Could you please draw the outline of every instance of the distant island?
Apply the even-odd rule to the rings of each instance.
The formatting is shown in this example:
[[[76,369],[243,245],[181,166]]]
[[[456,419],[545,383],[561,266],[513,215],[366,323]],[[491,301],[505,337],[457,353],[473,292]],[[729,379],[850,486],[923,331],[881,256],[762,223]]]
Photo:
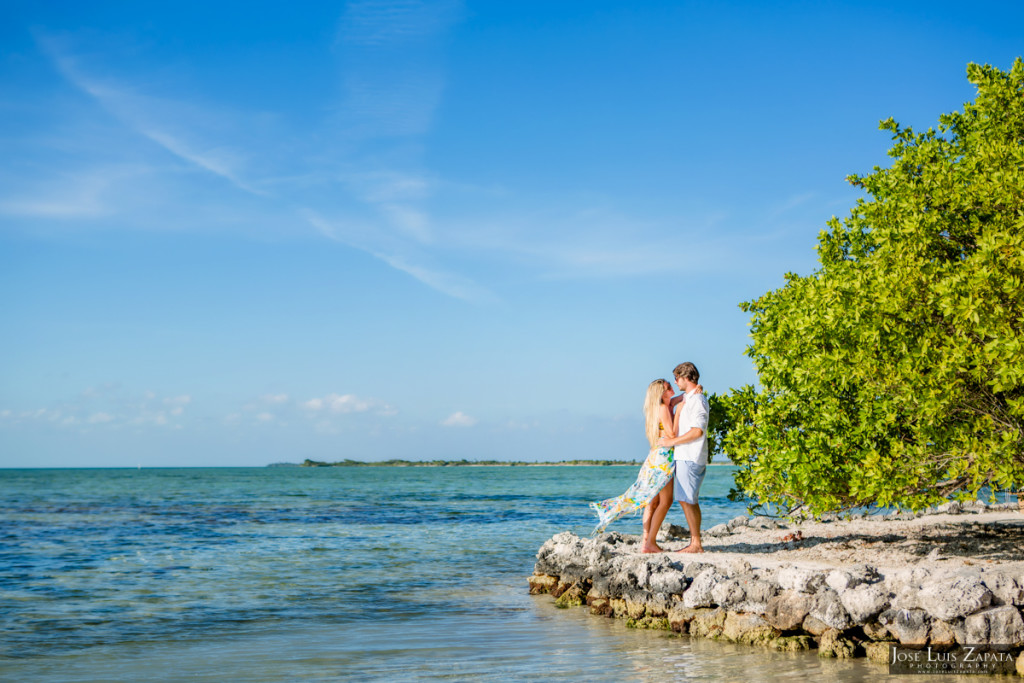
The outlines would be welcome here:
[[[482,467],[526,466],[530,467],[543,466],[589,466],[640,465],[641,461],[627,460],[570,460],[555,462],[536,462],[481,460],[477,461],[461,460],[448,460],[414,461],[396,459],[374,462],[367,462],[348,459],[332,463],[307,459],[297,466],[308,467],[466,467]],[[270,467],[287,465],[285,463],[275,463]]]

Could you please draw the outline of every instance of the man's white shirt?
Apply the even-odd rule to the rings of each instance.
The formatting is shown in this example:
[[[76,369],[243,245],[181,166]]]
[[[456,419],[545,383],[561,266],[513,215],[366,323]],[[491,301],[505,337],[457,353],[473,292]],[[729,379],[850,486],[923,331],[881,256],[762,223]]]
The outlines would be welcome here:
[[[702,430],[702,435],[697,440],[675,446],[674,453],[676,461],[682,460],[694,462],[700,465],[706,465],[708,460],[707,431],[709,415],[709,406],[706,396],[695,389],[685,395],[685,400],[679,408],[680,412],[678,427],[678,435],[683,435],[693,428],[698,428]]]

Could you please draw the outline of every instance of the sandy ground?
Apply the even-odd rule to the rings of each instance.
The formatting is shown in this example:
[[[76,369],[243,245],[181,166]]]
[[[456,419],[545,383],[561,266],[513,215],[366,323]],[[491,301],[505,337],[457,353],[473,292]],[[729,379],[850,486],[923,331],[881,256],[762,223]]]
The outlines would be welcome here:
[[[940,569],[954,569],[965,566],[995,567],[1024,578],[1024,515],[1015,506],[996,506],[984,512],[965,512],[958,514],[928,514],[912,518],[909,514],[896,519],[872,517],[826,522],[791,522],[754,518],[754,524],[779,524],[780,528],[757,528],[738,526],[730,533],[719,536],[704,534],[703,539],[704,553],[699,559],[716,564],[723,562],[746,562],[755,567],[769,567],[787,564],[823,568],[865,563],[880,569],[899,569],[917,565]],[[686,529],[672,525],[660,545],[669,552],[681,549],[688,541]]]

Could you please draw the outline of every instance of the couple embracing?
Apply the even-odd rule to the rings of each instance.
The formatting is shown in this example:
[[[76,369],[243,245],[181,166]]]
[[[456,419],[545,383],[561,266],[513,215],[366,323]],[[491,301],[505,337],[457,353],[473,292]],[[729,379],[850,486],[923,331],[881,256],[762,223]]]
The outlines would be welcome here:
[[[707,431],[709,412],[708,402],[699,382],[699,373],[693,362],[679,364],[673,371],[675,382],[681,393],[677,396],[668,381],[658,378],[649,385],[644,404],[646,431],[651,449],[635,483],[621,496],[589,504],[599,516],[599,523],[595,531],[600,532],[616,519],[644,508],[641,552],[648,553],[662,552],[655,539],[674,498],[680,501],[690,532],[690,544],[679,552],[696,553],[703,552],[700,533],[701,515],[698,499],[699,490],[705,475],[708,458]]]

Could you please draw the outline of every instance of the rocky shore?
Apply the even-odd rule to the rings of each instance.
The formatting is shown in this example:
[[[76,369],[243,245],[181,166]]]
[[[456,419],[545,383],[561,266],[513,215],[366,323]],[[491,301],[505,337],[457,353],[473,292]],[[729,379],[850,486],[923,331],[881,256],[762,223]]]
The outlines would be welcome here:
[[[539,549],[534,574],[528,579],[531,594],[549,593],[560,607],[586,606],[595,615],[626,619],[629,626],[670,630],[696,638],[711,638],[787,651],[817,649],[819,656],[845,658],[863,656],[886,663],[890,645],[952,647],[961,644],[990,644],[1008,646],[1019,676],[1024,674],[1024,518],[1015,505],[965,507],[953,502],[927,513],[790,522],[763,517],[739,517],[704,531],[705,554],[693,555],[674,552],[687,544],[686,531],[671,524],[658,541],[666,553],[640,554],[638,537],[612,532],[585,539],[567,531],[553,536]]]

